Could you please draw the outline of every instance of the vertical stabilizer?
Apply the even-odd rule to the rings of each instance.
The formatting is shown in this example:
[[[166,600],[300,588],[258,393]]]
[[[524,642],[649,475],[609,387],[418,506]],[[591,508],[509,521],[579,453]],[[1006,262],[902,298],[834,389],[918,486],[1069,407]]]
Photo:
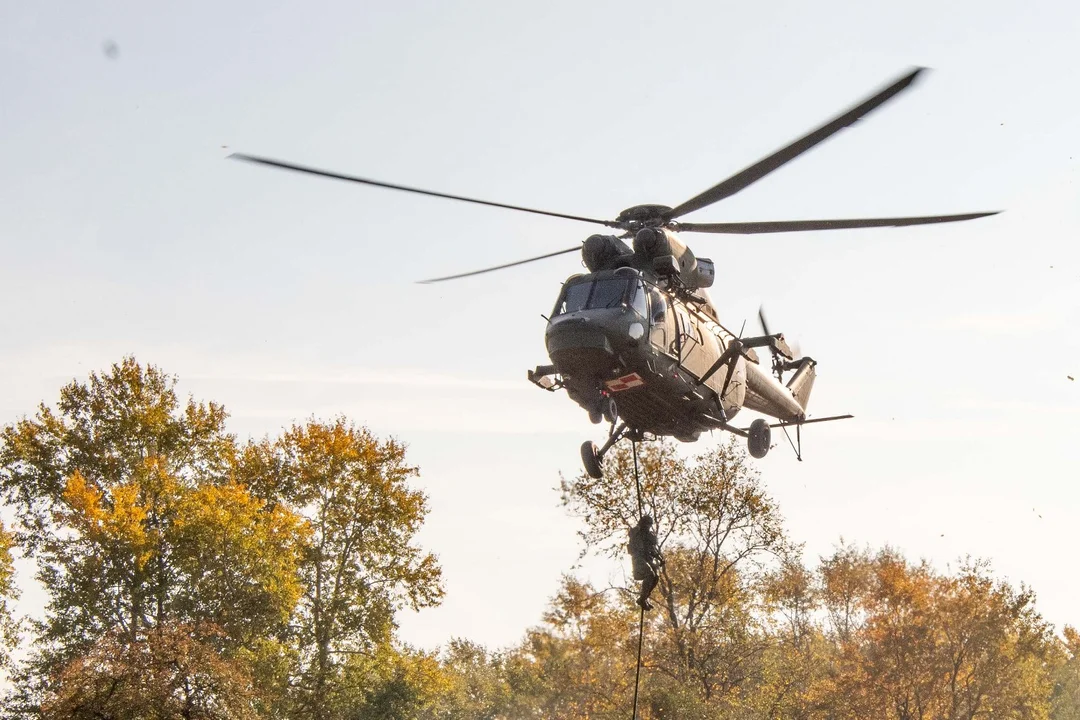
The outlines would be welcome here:
[[[800,362],[799,366],[792,378],[788,381],[787,386],[800,406],[805,410],[807,406],[816,375],[816,362],[810,358],[803,358]]]

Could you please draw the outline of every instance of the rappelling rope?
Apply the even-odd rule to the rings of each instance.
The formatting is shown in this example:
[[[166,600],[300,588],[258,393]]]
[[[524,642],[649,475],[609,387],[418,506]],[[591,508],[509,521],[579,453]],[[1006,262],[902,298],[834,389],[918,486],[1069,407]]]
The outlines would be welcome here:
[[[637,707],[640,678],[643,632],[644,608],[641,608],[639,622],[639,634],[637,652],[637,663],[635,675],[635,684],[633,700],[632,720],[637,720]]]
[[[643,626],[645,609],[643,604],[640,610],[636,668],[632,712],[632,720],[637,720],[637,708],[640,680],[643,634]],[[639,521],[643,513],[643,506],[637,447],[637,440],[632,440],[632,449],[634,464],[634,473],[636,489]]]
[[[636,440],[632,440],[632,446],[634,466],[634,473],[637,495],[638,516],[641,517],[643,513],[643,506],[641,486],[639,475],[639,465]]]

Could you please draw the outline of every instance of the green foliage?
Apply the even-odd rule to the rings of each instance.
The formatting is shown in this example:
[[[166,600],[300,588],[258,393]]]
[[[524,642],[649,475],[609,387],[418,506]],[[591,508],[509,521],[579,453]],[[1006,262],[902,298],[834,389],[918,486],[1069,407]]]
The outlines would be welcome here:
[[[309,526],[296,514],[280,506],[266,508],[264,501],[253,497],[239,484],[200,486],[184,494],[179,501],[171,529],[171,563],[176,573],[183,581],[177,590],[176,609],[206,619],[223,628],[229,636],[246,646],[268,635],[267,630],[283,627],[289,620],[303,589],[297,572],[310,532]]]
[[[1050,717],[1054,720],[1080,720],[1080,633],[1073,626],[1065,626],[1061,643],[1062,659],[1054,670]]]
[[[643,717],[950,718],[1006,717],[1039,719],[1047,716],[1056,652],[1048,627],[1035,610],[1031,593],[993,580],[984,564],[967,562],[953,575],[941,575],[925,564],[912,565],[890,548],[873,555],[844,545],[813,572],[804,567],[784,533],[778,510],[746,465],[743,451],[732,443],[688,462],[679,459],[670,445],[644,447],[640,457],[643,506],[655,517],[666,560],[658,587],[659,611],[646,623]],[[564,503],[584,520],[585,548],[609,554],[623,554],[627,528],[639,517],[632,457],[627,448],[610,456],[604,480],[582,476],[563,484]],[[624,657],[619,645],[591,630],[563,636],[558,631],[569,585],[556,597],[546,631],[533,631],[531,638],[544,638],[546,657],[562,657],[581,644],[604,648],[604,662]],[[1062,714],[1069,705],[1070,675],[1059,669],[1056,696]],[[579,680],[561,679],[555,697],[586,683],[590,673],[573,669]],[[528,641],[520,650],[529,657],[536,653]]]
[[[741,564],[761,563],[769,556],[783,559],[790,549],[783,530],[783,520],[776,505],[763,490],[757,475],[746,462],[746,453],[733,442],[689,460],[678,458],[673,444],[665,441],[641,446],[639,452],[642,506],[653,517],[661,548],[674,541],[718,562],[718,575]],[[580,533],[588,549],[619,556],[625,553],[626,532],[640,517],[635,486],[633,457],[629,447],[623,445],[611,452],[606,459],[604,478],[594,479],[584,474],[562,484],[563,502],[570,511],[584,520],[585,529]]]
[[[192,653],[218,652],[221,662],[257,682],[261,692],[251,697],[252,712],[282,716],[288,710],[314,709],[316,717],[332,718],[336,688],[345,681],[357,652],[379,653],[389,648],[395,611],[402,606],[425,607],[441,598],[438,563],[411,541],[426,515],[425,497],[407,486],[417,471],[405,462],[403,447],[342,422],[294,427],[278,440],[239,446],[224,429],[225,410],[217,405],[178,401],[173,377],[129,359],[64,388],[56,412],[42,404],[36,416],[5,427],[0,435],[0,487],[17,518],[15,540],[38,564],[38,577],[49,597],[44,620],[36,626],[37,648],[19,683],[22,708],[32,713],[43,697],[60,709],[65,701],[97,708],[92,689],[114,677],[135,696],[140,691],[128,665],[156,656],[153,643],[179,642],[167,628],[216,628],[211,645],[193,636]],[[0,594],[10,583],[9,567],[0,553]]]
[[[756,683],[769,642],[765,620],[763,586],[772,570],[788,561],[794,552],[784,533],[781,515],[746,462],[745,452],[732,442],[688,461],[679,458],[670,442],[643,445],[639,457],[642,504],[654,519],[665,560],[656,592],[660,597],[659,614],[650,617],[648,652],[649,663],[644,674],[655,713],[698,713],[697,701],[730,713],[743,706],[746,689]],[[563,484],[564,503],[585,521],[585,546],[608,554],[623,553],[628,529],[639,518],[632,453],[626,446],[609,455],[604,479],[596,480],[584,475]]]
[[[570,577],[565,577],[561,588],[544,617],[544,626],[529,631],[512,664],[516,671],[517,698],[521,716],[612,718],[629,716],[636,656],[637,617],[630,606]]]
[[[103,374],[91,373],[88,383],[73,382],[61,389],[58,413],[42,403],[35,419],[26,419],[5,428],[0,436],[0,487],[19,518],[19,543],[33,553],[55,536],[52,511],[64,508],[63,496],[71,478],[78,472],[92,487],[143,486],[149,474],[159,473],[188,484],[225,475],[234,440],[224,431],[225,412],[221,405],[196,403],[193,399],[182,405],[175,392],[176,379],[151,366],[144,368],[129,356]]]
[[[233,538],[245,537],[243,546],[227,548],[242,568],[258,571],[242,577],[203,576],[203,568],[182,561],[184,557],[215,557],[223,550],[220,537],[192,531],[200,521],[197,507],[225,478],[234,455],[234,439],[224,432],[225,411],[218,405],[178,402],[174,380],[152,366],[144,368],[129,357],[105,374],[91,374],[87,384],[74,382],[62,389],[58,414],[42,404],[35,419],[24,419],[0,433],[0,486],[17,514],[19,545],[38,562],[38,576],[50,598],[44,623],[39,629],[41,673],[86,651],[95,640],[116,629],[133,638],[167,618],[186,621],[222,620],[221,607],[251,606],[250,589],[273,595],[279,608],[274,621],[284,622],[280,610],[296,592],[295,568],[288,565],[301,531],[298,523],[249,512],[232,531]],[[279,576],[271,581],[262,565],[263,558],[286,559],[275,567]],[[216,581],[215,591],[196,596],[188,590],[195,585],[208,589]],[[264,623],[250,634],[272,634],[276,628]],[[232,500],[245,493],[236,488]]]
[[[9,651],[17,645],[19,637],[19,624],[14,617],[12,603],[19,597],[19,592],[15,584],[15,573],[11,549],[14,545],[14,538],[7,530],[2,522],[0,522],[0,670],[9,668],[11,663]]]
[[[16,547],[35,561],[48,601],[29,663],[15,669],[15,690],[4,706],[8,717],[377,720],[487,720],[549,717],[628,718],[636,668],[639,615],[631,582],[602,592],[567,575],[539,624],[515,647],[494,653],[461,638],[436,653],[404,647],[393,640],[398,611],[438,604],[443,593],[438,562],[414,540],[427,512],[426,497],[409,486],[418,473],[406,460],[404,446],[341,419],[293,426],[279,437],[239,446],[225,430],[223,407],[177,399],[174,378],[130,359],[63,388],[57,410],[47,408],[0,431],[0,488],[16,519],[11,531],[0,526],[0,649],[18,639],[9,604],[16,594],[11,553]],[[785,534],[780,512],[734,442],[686,461],[667,442],[641,447],[642,509],[654,516],[665,561],[653,599],[658,608],[644,617],[639,718],[840,720],[859,718],[977,720],[1080,720],[1080,634],[1068,626],[1059,640],[1036,611],[1034,594],[995,579],[985,563],[967,561],[948,574],[887,548],[874,552],[845,545],[809,568]],[[578,477],[562,483],[564,505],[582,519],[585,550],[625,559],[627,532],[640,516],[632,453],[624,446],[610,453],[604,479]]]
[[[505,658],[501,655],[488,653],[482,646],[464,639],[453,639],[439,658],[448,683],[432,717],[467,718],[471,720],[493,720],[506,717],[521,717],[515,711],[515,696],[520,690],[520,682],[515,682],[516,674],[513,669],[507,667]]]
[[[268,500],[291,509],[305,519],[311,532],[297,569],[303,589],[291,623],[291,637],[301,659],[292,697],[297,709],[318,718],[336,717],[334,692],[347,668],[343,658],[374,652],[389,642],[394,626],[394,612],[403,606],[418,608],[436,604],[442,596],[440,571],[435,558],[412,541],[426,514],[426,498],[407,484],[418,472],[405,461],[405,447],[393,441],[383,441],[341,419],[333,423],[312,422],[292,428],[276,441],[251,444],[243,454],[235,475]]]

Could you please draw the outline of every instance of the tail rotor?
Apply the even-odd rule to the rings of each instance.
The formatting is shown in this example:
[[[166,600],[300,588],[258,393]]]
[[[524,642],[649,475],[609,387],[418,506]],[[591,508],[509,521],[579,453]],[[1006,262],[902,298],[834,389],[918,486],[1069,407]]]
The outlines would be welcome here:
[[[783,382],[783,372],[792,367],[791,363],[798,357],[798,352],[789,347],[782,333],[773,334],[769,332],[768,323],[762,305],[758,313],[758,317],[762,330],[762,335],[769,338],[768,344],[772,358],[772,370],[778,381]]]

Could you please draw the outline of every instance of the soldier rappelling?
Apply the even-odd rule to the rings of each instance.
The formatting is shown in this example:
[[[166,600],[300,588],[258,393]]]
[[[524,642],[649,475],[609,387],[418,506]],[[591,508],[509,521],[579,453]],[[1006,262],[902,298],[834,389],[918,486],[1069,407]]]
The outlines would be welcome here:
[[[628,547],[632,560],[632,567],[634,579],[642,582],[641,588],[637,603],[643,610],[648,610],[653,607],[648,598],[659,581],[659,570],[665,564],[659,550],[657,536],[652,529],[653,521],[650,515],[642,515],[637,525],[629,529],[629,540]]]

